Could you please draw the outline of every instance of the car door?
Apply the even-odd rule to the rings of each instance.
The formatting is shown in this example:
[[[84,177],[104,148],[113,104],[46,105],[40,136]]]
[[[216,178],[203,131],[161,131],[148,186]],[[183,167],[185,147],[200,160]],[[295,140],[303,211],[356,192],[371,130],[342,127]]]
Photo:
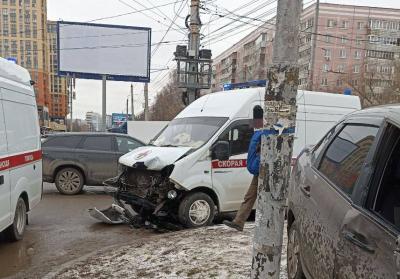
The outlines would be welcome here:
[[[113,177],[117,175],[117,164],[118,156],[115,148],[114,137],[111,135],[89,135],[84,138],[79,147],[77,151],[77,158],[81,164],[85,166],[86,174],[86,180],[87,184],[92,185],[101,185],[104,180]]]
[[[84,137],[80,135],[70,135],[66,134],[64,135],[60,135],[50,136],[44,140],[42,144],[43,164],[43,180],[52,182],[55,176],[55,171],[59,166],[66,165],[71,165],[76,166],[77,158],[77,147]],[[79,168],[81,166],[78,164]]]
[[[212,159],[212,180],[213,186],[223,199],[224,211],[233,211],[238,209],[251,182],[252,176],[248,171],[246,167],[247,152],[253,132],[253,130],[250,126],[250,120],[241,120],[233,123],[223,132],[218,140],[229,141],[230,155],[228,160],[221,161]]]
[[[4,118],[2,101],[0,101],[0,163],[0,231],[1,231],[11,224],[11,196],[10,179],[9,174],[9,170],[10,162],[8,156],[6,135]]]
[[[352,208],[352,202],[351,197],[361,171],[364,162],[373,143],[379,128],[372,126],[346,123],[338,127],[338,131],[323,151],[320,151],[320,155],[311,168],[305,168],[305,177],[299,186],[304,198],[302,213],[299,219],[302,257],[305,272],[315,278],[332,278],[335,264],[335,253],[339,238],[339,231],[344,218]]]
[[[365,165],[374,167],[368,172],[364,183],[358,185],[359,193],[368,193],[365,199],[361,199],[346,215],[343,221],[340,232],[340,238],[337,249],[335,274],[336,278],[398,278],[396,267],[396,253],[398,249],[395,242],[400,233],[400,130],[396,125],[388,124],[380,144],[376,149],[375,156],[371,156],[371,162]]]

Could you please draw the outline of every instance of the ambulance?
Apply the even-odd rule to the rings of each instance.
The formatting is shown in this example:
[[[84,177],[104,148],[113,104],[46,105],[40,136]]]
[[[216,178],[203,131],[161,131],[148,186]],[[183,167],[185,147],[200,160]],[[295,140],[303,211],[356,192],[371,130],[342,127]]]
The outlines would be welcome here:
[[[7,236],[9,240],[14,241],[22,239],[27,223],[27,213],[31,210],[40,202],[42,194],[42,169],[40,131],[35,93],[29,73],[27,70],[5,59],[0,58],[0,232],[2,232]]]
[[[246,168],[246,160],[249,143],[254,131],[252,118],[255,107],[264,107],[265,86],[226,91],[205,95],[188,106],[171,121],[148,146],[140,147],[118,159],[123,173],[120,177],[121,196],[125,203],[131,204],[135,211],[142,212],[169,214],[176,217],[185,227],[195,227],[209,224],[218,213],[237,211],[253,178]],[[361,108],[360,101],[357,96],[298,90],[297,103],[298,108],[293,157],[294,160],[306,145],[314,144],[340,119],[345,115]]]

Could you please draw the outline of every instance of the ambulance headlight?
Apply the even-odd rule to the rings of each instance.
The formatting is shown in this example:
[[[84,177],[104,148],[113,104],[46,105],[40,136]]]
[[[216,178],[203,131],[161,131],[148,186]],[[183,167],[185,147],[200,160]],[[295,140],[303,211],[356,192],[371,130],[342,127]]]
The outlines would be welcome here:
[[[168,191],[167,195],[168,199],[172,199],[171,200],[176,198],[177,196],[177,192],[175,190],[172,190]]]

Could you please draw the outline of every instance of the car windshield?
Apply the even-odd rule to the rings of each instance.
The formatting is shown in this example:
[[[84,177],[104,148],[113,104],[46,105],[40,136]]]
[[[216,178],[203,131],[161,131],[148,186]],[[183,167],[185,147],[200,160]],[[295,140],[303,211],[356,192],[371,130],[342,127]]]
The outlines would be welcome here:
[[[209,140],[222,126],[226,122],[228,118],[220,117],[192,117],[188,118],[184,118],[176,119],[172,120],[169,124],[158,136],[151,144],[157,146],[161,146],[165,147],[170,146],[178,146],[191,147],[195,149],[199,148]]]

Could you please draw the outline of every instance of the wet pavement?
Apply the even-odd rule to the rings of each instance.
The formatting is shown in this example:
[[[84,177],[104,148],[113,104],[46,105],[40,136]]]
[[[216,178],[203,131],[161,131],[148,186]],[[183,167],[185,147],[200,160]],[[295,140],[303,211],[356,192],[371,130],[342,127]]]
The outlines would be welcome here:
[[[15,243],[7,243],[0,234],[0,278],[8,277],[13,278],[40,278],[63,264],[95,251],[111,245],[125,244],[154,234],[145,230],[134,230],[125,225],[112,226],[98,223],[89,216],[87,209],[91,207],[106,208],[112,203],[112,198],[104,194],[101,187],[87,187],[83,194],[75,196],[66,196],[60,195],[52,184],[45,184],[43,200],[29,215],[29,225],[23,240]]]

